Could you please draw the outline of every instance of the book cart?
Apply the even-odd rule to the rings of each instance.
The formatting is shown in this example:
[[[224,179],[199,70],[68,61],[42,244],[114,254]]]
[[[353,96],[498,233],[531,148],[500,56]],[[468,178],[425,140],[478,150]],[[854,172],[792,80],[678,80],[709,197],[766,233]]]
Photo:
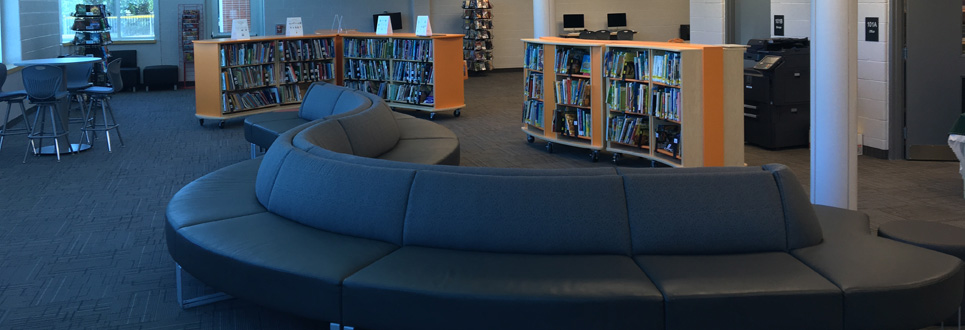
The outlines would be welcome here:
[[[180,66],[183,82],[183,87],[189,88],[188,82],[195,81],[194,49],[194,45],[193,41],[201,39],[201,34],[204,29],[203,18],[203,6],[199,4],[178,4],[179,19],[181,55],[180,58]]]
[[[547,151],[552,152],[554,144],[561,144],[590,150],[590,160],[597,161],[604,146],[602,75],[600,71],[603,66],[603,43],[586,41],[546,39],[524,39],[525,56],[524,61],[524,76],[525,92],[522,131],[527,134],[527,141],[533,143],[537,139],[547,141]]]
[[[439,34],[428,37],[420,37],[410,33],[387,35],[379,35],[367,33],[340,34],[344,46],[342,79],[344,86],[368,92],[382,97],[390,107],[430,112],[430,119],[434,119],[437,112],[452,111],[454,116],[460,116],[460,110],[465,107],[464,92],[464,64],[462,55],[463,35],[453,34]]]
[[[673,167],[726,166],[743,166],[742,70],[743,47],[717,46],[671,43],[619,41],[604,41],[602,64],[591,71],[601,76],[603,97],[600,114],[592,119],[603,123],[603,150],[611,152],[615,163],[624,155],[636,156]],[[535,125],[526,121],[532,110],[532,91],[527,87],[524,111],[524,129],[531,143]],[[543,44],[561,42],[561,38],[542,38],[537,42]],[[538,43],[533,40],[524,40],[524,44],[531,45]],[[559,61],[548,54],[545,60]],[[527,67],[527,82],[532,73]]]
[[[295,37],[276,36],[266,37],[254,37],[242,40],[220,39],[194,41],[196,86],[196,116],[202,126],[205,119],[220,120],[219,127],[223,128],[224,120],[298,106],[311,83],[321,81],[339,84],[341,46],[336,35],[307,35]]]

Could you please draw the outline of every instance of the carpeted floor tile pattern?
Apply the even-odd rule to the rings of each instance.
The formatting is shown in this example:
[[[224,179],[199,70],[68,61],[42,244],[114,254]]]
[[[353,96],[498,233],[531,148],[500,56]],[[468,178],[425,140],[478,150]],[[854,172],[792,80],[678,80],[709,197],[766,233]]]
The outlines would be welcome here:
[[[202,127],[194,116],[194,94],[192,90],[127,93],[117,95],[113,102],[126,146],[121,148],[115,139],[114,152],[109,154],[101,134],[91,150],[66,156],[59,163],[51,156],[30,157],[22,164],[27,139],[20,135],[6,138],[0,151],[0,329],[320,329],[328,325],[272,311],[237,299],[182,311],[176,304],[174,265],[166,249],[163,230],[165,208],[172,195],[187,183],[211,171],[249,158],[240,120],[229,121],[223,130],[212,120]],[[449,113],[439,113],[435,121],[450,128],[461,138],[463,166],[553,168],[613,167],[606,153],[597,164],[589,161],[588,151],[558,145],[552,154],[546,151],[544,142],[527,143],[519,128],[522,75],[520,71],[505,71],[472,78],[466,82],[467,107],[457,119]],[[859,157],[859,208],[869,213],[875,229],[880,223],[902,219],[942,221],[965,227],[965,206],[957,163],[890,161]],[[746,159],[749,166],[777,162],[789,165],[807,186],[809,159],[808,149],[768,151],[748,146]],[[638,159],[623,159],[618,166],[649,167],[651,162]],[[78,140],[76,125],[70,138]],[[407,112],[426,119],[426,113]]]

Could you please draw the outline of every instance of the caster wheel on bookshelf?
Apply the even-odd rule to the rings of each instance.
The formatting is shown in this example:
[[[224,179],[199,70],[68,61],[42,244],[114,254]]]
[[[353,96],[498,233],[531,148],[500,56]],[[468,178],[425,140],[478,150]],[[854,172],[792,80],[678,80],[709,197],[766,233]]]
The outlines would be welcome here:
[[[549,153],[553,153],[553,146],[552,142],[547,142],[546,148]]]
[[[532,135],[527,135],[526,141],[529,143],[534,143],[535,139]]]
[[[598,162],[599,160],[599,156],[600,152],[597,150],[595,150],[591,152],[590,157],[592,162]]]
[[[434,120],[436,116],[436,113],[432,112],[434,113],[430,113],[429,118],[429,120]]]
[[[459,117],[461,114],[461,109],[456,109],[453,114],[454,117]]]
[[[204,119],[199,119],[199,122],[201,126],[204,126]]]
[[[223,120],[221,121],[220,121],[218,125],[219,129],[223,129],[225,125],[225,121]]]
[[[612,162],[613,164],[617,164],[621,157],[621,154],[619,153],[614,153],[612,158]]]

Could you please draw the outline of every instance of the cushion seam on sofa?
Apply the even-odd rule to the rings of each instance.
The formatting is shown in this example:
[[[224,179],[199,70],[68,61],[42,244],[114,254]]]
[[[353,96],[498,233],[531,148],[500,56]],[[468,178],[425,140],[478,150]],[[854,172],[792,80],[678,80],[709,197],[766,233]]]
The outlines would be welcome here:
[[[339,120],[335,119],[336,120],[331,120],[333,121],[338,125],[343,132],[344,134],[345,129],[344,127]],[[350,151],[352,155],[355,155],[354,147],[352,145],[350,141],[347,146]],[[330,119],[321,119],[324,121],[328,121],[332,119]]]
[[[274,195],[274,192],[277,186],[277,179],[280,175],[282,169],[291,154],[296,148],[292,145],[289,149],[285,151],[285,153],[277,167],[277,171],[271,181],[271,188],[268,193],[267,202],[268,205],[265,205],[266,209],[271,210],[271,204],[272,206],[271,200]]]
[[[781,201],[784,226],[785,246],[784,251],[789,252],[790,250],[790,241],[789,237],[790,233],[789,226],[788,204],[786,199],[785,188],[782,183],[781,177],[779,171],[772,171],[772,177],[776,184]]]
[[[200,225],[217,222],[221,221],[234,219],[238,218],[251,216],[266,213],[272,213],[266,209],[265,211],[258,212],[245,214],[234,216],[223,218],[219,218],[193,224],[181,226],[175,228],[176,231]]]
[[[419,175],[422,171],[418,170],[413,170],[412,178],[410,182],[410,188],[407,193],[405,206],[403,212],[403,217],[401,235],[399,242],[401,247],[407,246],[405,240],[405,233],[406,225],[409,219],[408,211],[409,207],[412,202],[412,193],[415,187],[416,180]]]
[[[626,177],[623,175],[618,173],[620,179],[622,183],[623,187],[624,204],[626,211],[627,218],[626,219],[628,232],[627,232],[629,244],[628,256],[632,258],[634,251],[634,241],[633,236],[632,225],[630,219],[630,212],[628,190]]]

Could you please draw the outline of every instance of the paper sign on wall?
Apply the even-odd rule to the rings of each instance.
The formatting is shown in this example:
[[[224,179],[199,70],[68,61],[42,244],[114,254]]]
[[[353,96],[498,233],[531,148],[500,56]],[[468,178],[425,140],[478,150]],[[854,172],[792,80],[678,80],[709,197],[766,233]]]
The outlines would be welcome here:
[[[381,16],[378,16],[376,31],[376,35],[391,35],[393,30],[391,22],[390,16],[385,15]]]
[[[286,32],[286,36],[303,36],[303,32],[302,17],[288,17],[287,20]]]
[[[233,19],[232,22],[232,26],[231,39],[250,39],[250,32],[248,23],[247,19]]]
[[[416,30],[415,34],[418,36],[432,36],[432,31],[428,16],[417,16]]]

